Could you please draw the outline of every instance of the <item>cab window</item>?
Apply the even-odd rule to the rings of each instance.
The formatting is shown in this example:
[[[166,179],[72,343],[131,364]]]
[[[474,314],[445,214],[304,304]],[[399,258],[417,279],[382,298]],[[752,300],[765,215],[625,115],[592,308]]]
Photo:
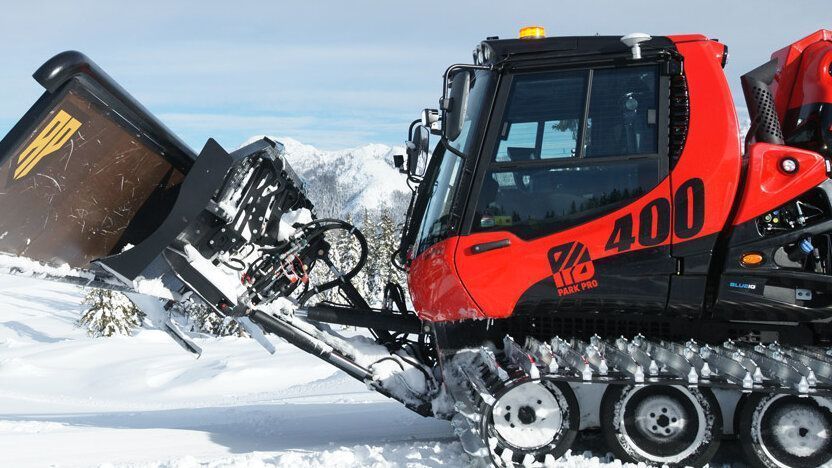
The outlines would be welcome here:
[[[657,76],[656,67],[635,67],[622,69],[606,69],[594,71],[585,141],[585,157],[605,157],[623,155],[652,154],[658,152],[658,138],[657,113],[658,109]]]
[[[537,74],[518,77],[514,81],[507,111],[501,126],[500,142],[494,160],[500,162],[521,161],[572,157],[576,155],[578,137],[584,106],[588,75],[585,71],[572,72]]]
[[[498,144],[483,182],[471,231],[508,230],[524,238],[535,238],[574,226],[595,218],[635,200],[657,185],[662,176],[659,155],[658,65],[635,67],[537,73],[515,76],[512,82]]]

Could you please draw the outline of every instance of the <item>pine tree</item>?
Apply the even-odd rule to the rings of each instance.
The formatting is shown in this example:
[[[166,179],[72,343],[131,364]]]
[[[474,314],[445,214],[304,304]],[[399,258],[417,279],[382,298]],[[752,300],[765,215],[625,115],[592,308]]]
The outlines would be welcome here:
[[[88,306],[79,319],[79,325],[86,328],[89,335],[96,337],[102,336],[109,337],[115,335],[131,335],[133,329],[140,326],[144,315],[124,294],[106,289],[93,289],[84,297],[83,304]]]
[[[381,214],[378,210],[368,214],[368,222],[364,227],[364,231],[368,241],[369,249],[366,273],[367,292],[365,297],[371,306],[379,306],[382,298],[385,281],[385,267],[387,263],[385,256],[383,234],[381,224]]]
[[[245,330],[235,321],[230,317],[221,315],[201,301],[189,300],[180,304],[180,310],[184,311],[191,320],[193,324],[193,331],[212,334],[218,336],[247,336]]]
[[[191,332],[205,333],[217,336],[237,336],[244,337],[248,336],[245,330],[232,318],[218,313],[199,298],[195,296],[192,296],[186,300],[175,302],[170,309],[171,313],[181,317],[190,329]]]
[[[392,256],[396,249],[396,230],[392,216],[389,207],[385,206],[381,209],[379,224],[378,243],[379,255],[381,262],[378,268],[382,288],[389,282],[397,280],[396,270],[391,263]]]

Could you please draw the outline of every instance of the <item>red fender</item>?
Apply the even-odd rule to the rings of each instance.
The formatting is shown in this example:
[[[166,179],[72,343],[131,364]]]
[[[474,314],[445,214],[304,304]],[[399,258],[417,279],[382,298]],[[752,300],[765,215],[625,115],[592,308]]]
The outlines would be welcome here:
[[[738,225],[778,207],[817,186],[827,179],[826,162],[822,156],[814,152],[791,147],[761,143],[751,145],[749,153],[747,175],[738,211],[732,224]],[[787,158],[791,158],[798,162],[798,169],[792,173],[786,173],[781,167],[781,162]]]

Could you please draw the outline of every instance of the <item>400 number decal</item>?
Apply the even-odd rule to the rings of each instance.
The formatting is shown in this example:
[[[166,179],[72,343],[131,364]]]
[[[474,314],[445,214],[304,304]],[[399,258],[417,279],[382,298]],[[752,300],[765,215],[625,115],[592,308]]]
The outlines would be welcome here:
[[[680,185],[673,196],[673,204],[676,208],[671,224],[671,202],[666,198],[657,198],[643,207],[635,221],[630,213],[615,220],[612,232],[605,246],[606,251],[614,250],[621,252],[630,250],[637,241],[639,246],[648,247],[659,245],[665,242],[669,237],[672,223],[673,232],[678,239],[688,239],[697,235],[702,229],[704,225],[705,207],[705,192],[703,180],[697,178],[692,178]]]

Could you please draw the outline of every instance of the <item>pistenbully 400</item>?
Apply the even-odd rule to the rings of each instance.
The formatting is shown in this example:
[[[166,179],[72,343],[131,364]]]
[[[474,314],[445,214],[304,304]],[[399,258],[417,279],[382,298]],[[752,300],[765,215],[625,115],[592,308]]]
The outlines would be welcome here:
[[[520,39],[489,38],[476,47],[473,65],[453,65],[446,71],[440,110],[428,110],[410,127],[407,157],[395,158],[414,190],[395,263],[407,271],[413,312],[399,285],[388,284],[383,309],[372,309],[350,281],[364,265],[368,244],[358,229],[339,219],[315,219],[313,207],[275,142],[264,139],[230,153],[210,139],[197,156],[87,57],[68,51],[49,60],[33,75],[47,92],[1,142],[0,247],[10,272],[32,271],[53,279],[124,290],[159,319],[159,323],[187,349],[198,349],[157,310],[163,302],[136,294],[152,292],[180,301],[193,294],[220,313],[236,318],[257,337],[262,330],[275,334],[424,415],[452,419],[468,452],[497,466],[538,465],[563,455],[583,427],[600,426],[611,449],[623,459],[678,466],[707,464],[724,434],[738,434],[750,463],[765,467],[819,466],[832,461],[832,249],[832,31],[819,31],[773,54],[770,61],[741,77],[752,126],[743,141],[725,75],[726,46],[703,36],[545,37],[542,28],[523,28]],[[373,357],[331,331],[327,322],[368,328],[382,353]],[[330,261],[328,235],[350,235],[362,252],[347,269]],[[315,302],[318,293],[336,287],[344,303]],[[316,267],[332,279],[311,285],[309,273]],[[431,134],[441,137],[431,152],[427,142]]]

